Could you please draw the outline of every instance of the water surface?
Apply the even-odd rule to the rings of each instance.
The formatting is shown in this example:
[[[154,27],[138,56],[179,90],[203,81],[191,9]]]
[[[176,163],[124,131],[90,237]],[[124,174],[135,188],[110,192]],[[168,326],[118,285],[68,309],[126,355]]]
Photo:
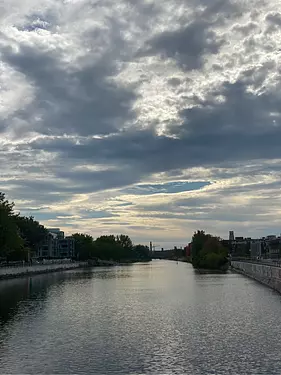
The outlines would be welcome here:
[[[281,302],[279,294],[237,273],[219,274],[197,274],[189,264],[164,261],[154,261],[146,264],[137,264],[112,268],[99,268],[33,276],[33,277],[0,282],[0,374],[19,374],[187,374],[281,374],[281,339]]]

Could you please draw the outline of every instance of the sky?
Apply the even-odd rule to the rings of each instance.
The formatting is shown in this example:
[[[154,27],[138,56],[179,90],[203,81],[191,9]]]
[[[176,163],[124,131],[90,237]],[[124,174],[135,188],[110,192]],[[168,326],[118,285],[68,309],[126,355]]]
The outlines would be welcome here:
[[[281,232],[281,7],[280,0],[42,0],[1,0],[0,10],[0,188],[23,215],[31,215],[48,227],[59,227],[67,233],[84,232],[96,237],[107,234],[126,233],[137,243],[152,243],[167,248],[188,244],[195,230],[201,229],[227,239],[229,230],[234,230],[236,235],[258,237]]]

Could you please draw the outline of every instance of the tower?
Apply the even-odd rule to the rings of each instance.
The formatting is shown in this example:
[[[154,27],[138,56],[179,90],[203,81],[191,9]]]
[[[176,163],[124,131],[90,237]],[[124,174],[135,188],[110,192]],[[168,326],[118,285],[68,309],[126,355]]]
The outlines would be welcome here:
[[[234,231],[229,231],[229,241],[234,241]]]

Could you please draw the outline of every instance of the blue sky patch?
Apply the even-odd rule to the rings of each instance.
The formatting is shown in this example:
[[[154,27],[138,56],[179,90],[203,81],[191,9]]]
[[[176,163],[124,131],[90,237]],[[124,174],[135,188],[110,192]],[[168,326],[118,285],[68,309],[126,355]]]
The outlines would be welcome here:
[[[139,184],[132,188],[126,190],[126,193],[138,195],[150,195],[162,193],[167,194],[171,194],[189,191],[199,190],[200,189],[211,184],[212,183],[208,181],[202,182],[204,181],[191,182],[183,181],[177,182],[170,182],[162,184]]]
[[[89,219],[94,218],[92,219],[107,218],[115,217],[119,216],[119,215],[111,213],[112,212],[104,211],[96,211],[92,210],[94,211],[79,211],[79,215],[83,216],[85,219]]]
[[[38,29],[46,30],[50,29],[51,25],[51,24],[49,21],[47,16],[44,17],[44,19],[41,15],[37,14],[33,14],[28,17],[27,18],[25,24],[17,28],[21,31],[34,31]]]

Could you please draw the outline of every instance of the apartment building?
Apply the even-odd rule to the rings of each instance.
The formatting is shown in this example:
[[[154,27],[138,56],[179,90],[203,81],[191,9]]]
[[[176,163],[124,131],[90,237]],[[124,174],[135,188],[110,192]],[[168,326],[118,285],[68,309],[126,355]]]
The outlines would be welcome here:
[[[49,228],[45,239],[42,245],[37,252],[37,256],[41,258],[73,258],[75,255],[75,241],[73,237],[69,236],[65,237],[64,232],[57,228]]]

